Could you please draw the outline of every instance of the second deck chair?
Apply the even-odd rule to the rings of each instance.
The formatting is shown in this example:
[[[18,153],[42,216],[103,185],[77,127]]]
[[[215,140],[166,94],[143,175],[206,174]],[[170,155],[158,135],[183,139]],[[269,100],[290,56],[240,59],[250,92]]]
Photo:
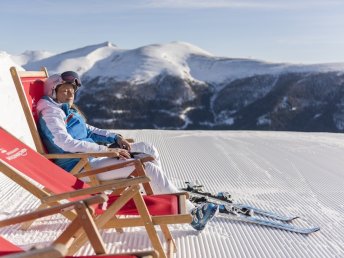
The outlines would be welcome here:
[[[26,252],[17,246],[8,241],[4,238],[0,236],[0,257],[9,258],[18,258],[22,257],[31,258],[54,258],[63,257],[68,253],[68,248],[72,243],[69,238],[71,234],[68,232],[76,232],[79,230],[83,230],[87,235],[88,239],[96,254],[107,254],[106,248],[97,228],[96,228],[93,220],[91,216],[92,210],[92,206],[95,204],[107,201],[107,196],[103,195],[97,195],[86,199],[56,206],[14,217],[0,221],[0,227],[10,226],[9,225],[21,223],[34,218],[40,218],[63,212],[65,210],[74,210],[77,214],[77,216],[51,246],[38,249],[35,248]],[[110,255],[106,255],[106,257],[120,258],[121,257],[131,258],[136,257],[153,258],[157,257],[156,252],[152,251],[151,252]],[[89,256],[91,255],[82,257],[99,257],[96,255]],[[68,237],[64,237],[67,233]]]
[[[80,158],[79,163],[72,169],[71,174],[77,174],[80,170],[84,169],[84,171],[90,170],[91,168],[88,162],[88,157],[113,157],[116,155],[112,152],[90,153],[79,153],[57,154],[47,154],[44,146],[37,129],[36,123],[38,120],[38,116],[36,108],[37,102],[42,98],[43,94],[44,81],[48,76],[48,72],[44,67],[39,71],[18,71],[16,67],[11,67],[10,70],[24,114],[26,119],[37,151],[49,159],[72,158]],[[135,165],[135,170],[134,175],[146,175],[142,167],[139,163],[127,162],[129,163],[122,163],[118,168],[125,166]],[[93,175],[89,175],[91,185],[98,185],[102,183]],[[149,184],[147,183],[143,185],[147,194],[153,194],[152,190]],[[148,156],[140,160],[141,163],[152,160],[154,158]]]
[[[75,218],[60,236],[58,241],[51,247],[26,253],[21,253],[20,255],[26,256],[30,255],[34,257],[40,257],[42,253],[48,257],[58,256],[61,251],[67,252],[69,245],[71,245],[70,232],[76,232],[82,228],[87,235],[93,248],[97,254],[105,254],[106,250],[103,242],[91,216],[92,214],[92,205],[106,202],[109,198],[105,195],[96,195],[86,199],[59,205],[49,208],[6,219],[0,221],[0,227],[3,227],[24,222],[29,220],[42,218],[63,212],[65,210],[73,210],[77,214]],[[0,236],[0,255],[22,252],[20,248],[12,244]],[[67,233],[68,237],[64,237]]]
[[[107,189],[120,188],[126,188],[125,193],[129,192],[132,194],[124,196],[123,194],[119,196],[111,195],[110,199],[107,203],[108,207],[105,211],[100,206],[96,211],[97,216],[95,222],[98,228],[118,228],[144,226],[148,234],[153,246],[159,253],[160,257],[166,257],[160,240],[155,229],[154,225],[159,225],[168,244],[168,254],[171,256],[176,247],[173,239],[167,225],[172,224],[191,223],[192,217],[186,210],[185,202],[187,197],[186,193],[146,196],[142,197],[139,191],[139,186],[132,186],[130,185],[149,181],[148,177],[141,177],[119,180],[115,183],[111,183],[98,186],[92,187],[68,173],[36,152],[6,131],[0,127],[0,171],[20,185],[42,201],[42,207],[53,206],[61,200],[67,200],[72,201],[81,196],[84,198],[93,193],[102,192]],[[80,245],[84,244],[86,240],[85,236],[78,236],[78,240],[73,245],[70,252],[74,253]],[[42,189],[25,178],[23,174],[45,187]],[[140,215],[135,217],[125,218],[118,218],[114,215]],[[71,218],[71,214],[67,214],[67,218]],[[127,205],[121,208],[123,203]]]

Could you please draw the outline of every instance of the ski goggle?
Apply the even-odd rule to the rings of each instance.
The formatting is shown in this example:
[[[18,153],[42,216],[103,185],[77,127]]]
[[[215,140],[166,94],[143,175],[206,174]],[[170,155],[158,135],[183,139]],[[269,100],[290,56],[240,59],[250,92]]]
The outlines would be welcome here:
[[[63,80],[63,84],[64,83],[72,84],[79,87],[81,86],[81,81],[77,73],[76,73],[72,71],[66,71],[61,74],[61,79]]]

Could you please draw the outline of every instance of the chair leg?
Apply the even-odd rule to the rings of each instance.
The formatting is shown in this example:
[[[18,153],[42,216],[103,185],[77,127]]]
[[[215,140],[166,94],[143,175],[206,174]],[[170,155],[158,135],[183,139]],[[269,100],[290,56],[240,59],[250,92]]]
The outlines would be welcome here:
[[[82,246],[74,242],[74,240],[81,236],[86,234],[88,239],[92,246],[96,254],[106,254],[107,252],[104,243],[96,226],[92,217],[92,211],[84,202],[80,202],[75,206],[75,210],[77,215],[67,227],[63,233],[54,241],[54,244],[61,244],[67,247],[67,249],[72,247],[77,250]]]
[[[89,209],[87,207],[84,203],[82,203],[76,207],[77,215],[78,213],[78,218],[81,223],[86,234],[96,254],[106,254],[107,252],[102,238],[96,226]]]
[[[68,247],[68,253],[69,255],[72,251],[75,252],[80,249],[83,244],[84,243],[80,244],[75,240],[79,237],[84,234],[84,231],[82,230],[82,226],[79,220],[77,219],[76,219],[71,222],[67,228],[54,242],[54,244],[62,244]]]
[[[125,191],[123,193],[116,201],[116,202],[109,206],[105,212],[101,215],[95,218],[95,223],[98,229],[103,229],[108,221],[113,221],[115,216],[114,215],[131,199],[132,199],[136,192],[139,193],[138,189],[140,188],[137,186],[131,186]],[[69,249],[68,255],[72,255],[76,252],[77,252],[80,247],[87,242],[87,238],[85,234],[81,235],[78,235],[73,243],[73,244]],[[116,222],[117,218],[115,218]]]
[[[177,248],[174,240],[167,225],[160,225],[161,229],[168,244],[168,251],[169,257],[173,257],[173,253],[175,253]]]
[[[163,249],[162,244],[155,229],[153,222],[143,198],[141,194],[138,192],[133,198],[138,211],[144,223],[145,228],[152,243],[154,249],[159,253],[159,257],[166,258],[167,258],[166,254]]]

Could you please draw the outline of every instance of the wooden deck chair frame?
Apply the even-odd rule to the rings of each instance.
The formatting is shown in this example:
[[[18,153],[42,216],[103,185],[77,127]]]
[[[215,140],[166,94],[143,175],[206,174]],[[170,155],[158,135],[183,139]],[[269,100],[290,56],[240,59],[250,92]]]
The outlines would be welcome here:
[[[76,232],[81,229],[86,234],[91,245],[96,255],[100,254],[108,254],[106,248],[92,217],[92,205],[106,202],[108,199],[107,195],[101,194],[82,200],[67,203],[48,208],[41,210],[10,218],[0,221],[0,227],[4,227],[15,224],[22,223],[29,220],[42,218],[56,214],[62,213],[66,210],[74,210],[78,216],[71,222],[60,236],[58,241],[53,242],[51,246],[39,249],[35,249],[25,252],[14,253],[9,255],[0,256],[6,258],[21,258],[19,257],[45,258],[64,257],[68,252],[68,248],[73,244],[73,239],[68,239],[68,237],[64,237],[65,233],[69,236],[74,235],[69,232]],[[156,258],[158,254],[154,251],[147,252],[119,254],[116,254],[121,256],[128,255],[134,255],[138,257],[151,258]],[[3,249],[0,245],[0,251],[8,251],[10,250]],[[5,238],[2,241],[8,242]],[[87,256],[90,257],[98,257],[96,256]]]
[[[20,71],[15,67],[11,67],[10,70],[22,108],[30,130],[37,151],[49,159],[74,158],[79,158],[80,160],[72,170],[71,173],[76,174],[82,170],[87,171],[91,170],[88,159],[90,157],[117,157],[115,153],[111,152],[87,153],[50,154],[47,154],[43,143],[40,137],[35,120],[39,116],[35,112],[35,105],[38,100],[33,96],[31,96],[30,89],[23,86],[23,79],[26,83],[30,83],[30,86],[35,87],[42,88],[42,95],[43,93],[44,80],[48,77],[48,70],[43,66],[40,71]],[[133,165],[135,166],[134,176],[145,175],[144,167],[137,162],[130,162],[128,163],[121,163],[117,168]],[[98,180],[94,173],[90,173],[89,176],[91,185],[98,185],[104,183]],[[143,186],[147,194],[154,194],[149,183],[143,184]],[[139,160],[143,163],[147,161],[152,161],[154,157],[146,157]],[[107,184],[109,181],[106,181]]]
[[[59,204],[61,200],[67,200],[72,201],[76,198],[87,197],[87,195],[103,192],[107,190],[125,189],[115,202],[108,207],[105,212],[95,218],[95,223],[98,228],[118,228],[144,226],[145,227],[154,249],[158,252],[161,257],[172,257],[176,247],[174,240],[168,228],[168,224],[172,224],[191,223],[192,219],[191,215],[186,210],[186,206],[185,202],[188,197],[187,193],[182,193],[167,195],[176,199],[179,206],[177,214],[167,215],[152,215],[150,214],[143,197],[139,191],[140,188],[138,184],[149,182],[149,177],[139,177],[119,180],[106,184],[90,187],[82,181],[78,181],[75,177],[49,161],[25,144],[16,138],[4,129],[0,127],[0,148],[9,148],[12,150],[16,150],[15,159],[19,159],[13,161],[6,156],[6,152],[0,152],[0,171],[34,195],[42,202],[41,208],[49,207]],[[113,214],[118,213],[122,206],[130,200],[133,200],[139,216],[124,218],[119,218]],[[87,241],[87,237],[83,235],[77,235],[75,241],[70,249],[70,253],[73,254]],[[164,237],[168,244],[167,249],[167,254],[165,253],[160,240],[155,229],[154,225],[160,225]],[[22,175],[23,173],[45,187],[42,189]],[[63,213],[69,220],[74,218],[76,215],[70,212]],[[29,165],[21,165],[20,159],[30,163]],[[18,166],[19,162],[20,171],[13,166]],[[19,150],[25,150],[23,156]],[[75,186],[81,184],[81,188],[75,188]],[[158,195],[151,198],[162,198]],[[56,182],[57,176],[62,178]],[[49,173],[45,172],[44,168],[48,169]],[[55,191],[50,188],[55,187]],[[69,181],[70,185],[66,185]]]

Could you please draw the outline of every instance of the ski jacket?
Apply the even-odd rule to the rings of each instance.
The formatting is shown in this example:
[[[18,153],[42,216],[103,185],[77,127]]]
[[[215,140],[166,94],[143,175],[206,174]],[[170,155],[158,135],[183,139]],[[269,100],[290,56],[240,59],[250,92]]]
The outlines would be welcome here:
[[[37,111],[39,115],[38,128],[43,142],[49,153],[65,153],[88,152],[101,152],[109,150],[106,146],[97,143],[114,143],[117,139],[117,134],[110,131],[97,128],[87,124],[82,116],[74,109],[69,107],[69,104],[65,103],[58,103],[48,96],[45,96],[37,102]],[[69,172],[77,163],[80,159],[61,159],[53,161],[58,165]]]

